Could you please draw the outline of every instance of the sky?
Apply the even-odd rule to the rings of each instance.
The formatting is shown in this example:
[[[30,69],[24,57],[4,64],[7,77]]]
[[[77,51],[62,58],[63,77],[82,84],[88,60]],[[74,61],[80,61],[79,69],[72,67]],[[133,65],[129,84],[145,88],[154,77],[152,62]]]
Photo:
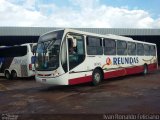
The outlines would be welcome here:
[[[160,0],[0,0],[0,27],[5,26],[31,27],[59,27],[86,28],[156,28],[160,29]]]

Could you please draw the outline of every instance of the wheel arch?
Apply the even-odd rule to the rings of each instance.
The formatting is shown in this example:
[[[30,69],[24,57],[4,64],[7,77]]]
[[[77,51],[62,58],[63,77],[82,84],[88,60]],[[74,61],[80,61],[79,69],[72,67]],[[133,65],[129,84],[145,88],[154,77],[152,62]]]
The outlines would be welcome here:
[[[6,77],[9,81],[11,78],[11,74],[9,69],[5,69],[4,72],[5,79]],[[8,75],[7,76],[7,74],[8,74]]]
[[[16,72],[18,78],[19,74],[18,71],[16,69],[12,69],[10,72],[11,75],[13,71]]]
[[[144,63],[144,66],[147,66],[148,69],[148,64],[146,63]]]
[[[11,71],[11,79],[16,79],[17,77],[17,71],[13,69]]]
[[[5,69],[4,71],[4,75],[6,72],[10,72],[8,73],[11,74],[11,71],[8,69]]]
[[[13,71],[17,73],[17,70],[13,69],[9,72],[12,73]]]

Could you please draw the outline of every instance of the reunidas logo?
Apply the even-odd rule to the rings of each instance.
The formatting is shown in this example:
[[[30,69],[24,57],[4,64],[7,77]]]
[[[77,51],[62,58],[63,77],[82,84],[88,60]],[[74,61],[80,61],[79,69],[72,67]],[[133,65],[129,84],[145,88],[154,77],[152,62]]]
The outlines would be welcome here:
[[[139,61],[138,57],[113,57],[112,61],[111,58],[108,57],[106,60],[106,65],[112,65],[110,64],[114,65],[127,64],[134,64],[139,63]]]
[[[111,65],[112,63],[111,59],[108,57],[106,60],[106,65]]]

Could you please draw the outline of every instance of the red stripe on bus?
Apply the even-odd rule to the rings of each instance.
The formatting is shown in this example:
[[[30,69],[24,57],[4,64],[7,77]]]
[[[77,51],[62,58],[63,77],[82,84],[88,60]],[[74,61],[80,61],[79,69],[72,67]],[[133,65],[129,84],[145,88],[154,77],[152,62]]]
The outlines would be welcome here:
[[[92,76],[87,76],[78,78],[70,79],[69,81],[69,85],[73,85],[82,83],[91,82],[92,80]]]
[[[143,72],[144,68],[143,66],[134,66],[136,67],[126,68],[125,67],[126,73],[126,75],[129,75]]]
[[[119,70],[117,70],[104,73],[104,79],[112,78],[120,76],[124,76],[125,74],[125,70],[123,69]]]
[[[110,78],[112,78],[122,76],[134,74],[143,72],[144,68],[144,66],[135,66],[135,67],[120,69],[122,70],[117,70],[109,72],[104,73],[104,80]],[[69,85],[73,85],[82,83],[91,82],[92,80],[92,76],[85,76],[87,77],[83,77],[71,79],[69,81]],[[157,69],[157,63],[152,63],[154,64],[149,64],[148,66],[148,70],[149,72],[153,71]]]
[[[157,67],[157,63],[153,63],[153,64],[148,65],[148,70],[149,72],[154,71],[158,69]]]

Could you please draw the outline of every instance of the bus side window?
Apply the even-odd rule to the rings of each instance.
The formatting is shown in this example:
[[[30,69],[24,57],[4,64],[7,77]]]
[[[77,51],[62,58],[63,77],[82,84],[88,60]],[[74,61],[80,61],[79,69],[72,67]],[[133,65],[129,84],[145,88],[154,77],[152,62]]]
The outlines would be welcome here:
[[[144,44],[144,54],[147,56],[151,55],[150,54],[150,46],[146,44]]]
[[[144,55],[144,45],[141,43],[137,43],[137,55]]]
[[[151,45],[150,48],[150,52],[151,56],[155,56],[156,54],[156,49],[154,45]]]
[[[75,54],[76,52],[76,46],[74,46],[74,42],[78,42],[77,41],[76,39],[73,40],[72,38],[68,38],[68,45],[69,53],[71,54]]]
[[[1,48],[0,51],[0,57],[18,57],[25,56],[27,53],[27,46],[13,46],[11,47],[5,48]]]
[[[102,40],[101,38],[89,36],[87,38],[87,54],[90,55],[102,55],[103,53]]]
[[[116,55],[116,41],[112,39],[104,39],[104,54],[107,55]]]
[[[117,43],[117,55],[127,55],[127,43],[124,41],[122,41],[118,40]]]
[[[128,55],[136,55],[136,44],[133,42],[128,42]]]

